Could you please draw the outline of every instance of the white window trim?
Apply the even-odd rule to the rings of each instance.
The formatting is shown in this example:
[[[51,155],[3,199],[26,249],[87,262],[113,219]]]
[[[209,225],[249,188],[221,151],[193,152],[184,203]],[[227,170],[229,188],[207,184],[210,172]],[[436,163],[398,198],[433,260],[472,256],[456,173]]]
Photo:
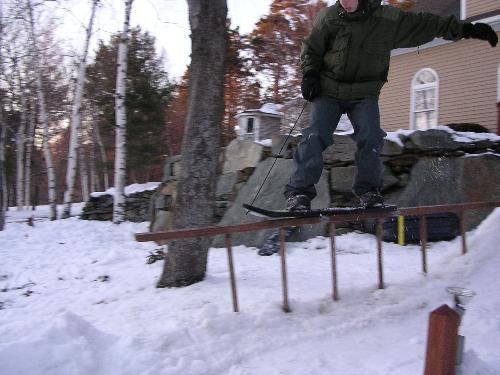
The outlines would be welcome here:
[[[461,20],[465,20],[467,17],[467,0],[461,0],[460,9],[460,18]]]
[[[244,127],[245,131],[244,132],[245,135],[255,134],[256,130],[256,117],[252,116],[249,116],[245,118],[245,122]],[[249,119],[253,119],[253,132],[248,132],[248,121]]]
[[[436,127],[439,123],[439,89],[440,83],[439,76],[435,70],[431,68],[424,68],[417,71],[417,72],[413,77],[411,84],[410,107],[410,117],[409,121],[411,130],[418,130],[415,123],[415,118],[414,114],[416,113],[415,106],[415,92],[419,90],[431,88],[435,88],[436,90],[435,100],[436,122]],[[419,84],[417,88],[415,88],[416,84],[416,79],[423,71],[430,71],[436,78],[436,82],[424,84]]]

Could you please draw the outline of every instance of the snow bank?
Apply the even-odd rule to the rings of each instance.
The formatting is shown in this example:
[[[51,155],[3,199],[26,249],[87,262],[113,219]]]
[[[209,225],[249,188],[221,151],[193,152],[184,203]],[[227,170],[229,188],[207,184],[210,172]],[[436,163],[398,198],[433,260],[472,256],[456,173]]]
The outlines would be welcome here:
[[[493,142],[500,141],[500,136],[492,133],[459,132],[453,130],[447,126],[438,126],[433,129],[449,132],[455,142],[469,143],[488,140]],[[385,138],[388,140],[398,144],[399,146],[403,147],[404,145],[399,136],[400,134],[407,137],[417,130],[399,129],[397,131],[391,132],[387,132],[387,136]]]

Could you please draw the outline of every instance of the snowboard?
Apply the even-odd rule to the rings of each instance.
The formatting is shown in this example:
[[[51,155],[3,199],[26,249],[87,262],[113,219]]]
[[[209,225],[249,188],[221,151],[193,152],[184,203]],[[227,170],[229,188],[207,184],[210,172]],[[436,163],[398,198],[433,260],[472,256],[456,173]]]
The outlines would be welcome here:
[[[316,209],[301,211],[271,210],[266,209],[247,204],[243,204],[243,207],[255,215],[270,218],[303,218],[327,216],[345,215],[349,214],[366,213],[385,213],[397,211],[397,205],[384,205],[366,208],[361,206],[353,207],[332,207],[320,209]]]

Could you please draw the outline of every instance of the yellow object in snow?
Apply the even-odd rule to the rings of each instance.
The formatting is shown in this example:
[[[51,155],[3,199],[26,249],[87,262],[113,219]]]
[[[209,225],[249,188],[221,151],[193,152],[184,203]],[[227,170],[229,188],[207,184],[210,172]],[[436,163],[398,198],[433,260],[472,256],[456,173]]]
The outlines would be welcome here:
[[[398,216],[398,244],[402,246],[406,245],[405,244],[405,227],[404,220],[405,222],[404,216]]]

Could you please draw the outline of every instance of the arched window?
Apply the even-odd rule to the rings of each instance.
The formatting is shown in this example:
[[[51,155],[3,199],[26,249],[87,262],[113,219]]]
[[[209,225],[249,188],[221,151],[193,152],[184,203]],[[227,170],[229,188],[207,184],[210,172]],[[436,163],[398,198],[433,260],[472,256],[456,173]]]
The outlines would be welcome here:
[[[437,73],[433,70],[429,68],[425,68],[418,71],[413,78],[411,92],[411,106],[410,121],[411,129],[417,129],[424,130],[430,128],[436,127],[438,123],[439,82]]]

